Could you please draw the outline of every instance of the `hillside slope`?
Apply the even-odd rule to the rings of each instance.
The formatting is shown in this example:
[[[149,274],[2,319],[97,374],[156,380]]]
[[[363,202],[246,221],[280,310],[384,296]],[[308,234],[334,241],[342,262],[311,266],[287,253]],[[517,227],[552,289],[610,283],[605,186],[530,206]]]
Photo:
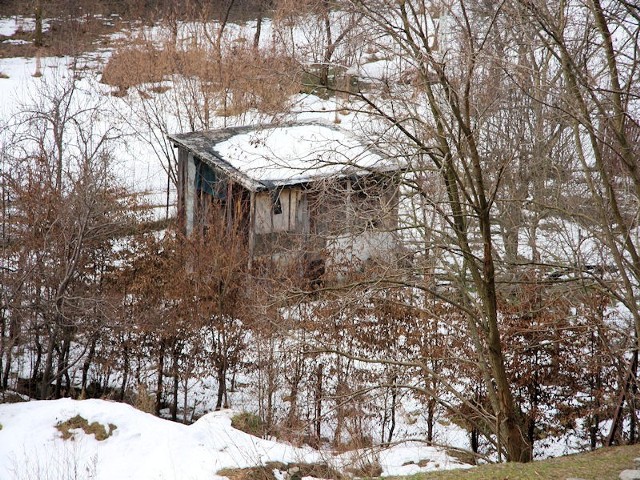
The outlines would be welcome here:
[[[209,413],[190,426],[174,423],[137,410],[129,405],[101,400],[83,400],[62,399],[53,401],[37,401],[0,405],[0,478],[4,480],[17,479],[43,479],[56,480],[65,478],[105,480],[186,479],[190,480],[209,479],[222,469],[252,467],[270,462],[295,463],[328,463],[340,470],[358,466],[364,457],[378,461],[384,474],[408,474],[435,469],[458,468],[465,466],[442,452],[430,447],[413,445],[396,446],[383,452],[359,452],[334,456],[329,451],[321,452],[308,448],[297,448],[286,444],[254,437],[231,427],[232,412],[228,410]],[[86,420],[89,427],[70,429],[71,436],[65,440],[59,426],[78,416]],[[108,437],[100,442],[94,433],[85,433],[102,430],[92,422],[102,425]]]

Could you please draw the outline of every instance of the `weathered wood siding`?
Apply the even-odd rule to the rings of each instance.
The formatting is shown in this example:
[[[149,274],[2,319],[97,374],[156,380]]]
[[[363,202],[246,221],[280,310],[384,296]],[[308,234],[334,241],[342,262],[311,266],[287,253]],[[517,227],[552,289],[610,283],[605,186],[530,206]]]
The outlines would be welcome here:
[[[261,234],[283,232],[292,232],[303,233],[308,230],[309,219],[309,215],[305,192],[300,188],[283,188],[279,193],[279,198],[281,209],[281,213],[274,213],[274,205],[275,195],[271,192],[260,192],[256,194],[255,205],[255,234]]]

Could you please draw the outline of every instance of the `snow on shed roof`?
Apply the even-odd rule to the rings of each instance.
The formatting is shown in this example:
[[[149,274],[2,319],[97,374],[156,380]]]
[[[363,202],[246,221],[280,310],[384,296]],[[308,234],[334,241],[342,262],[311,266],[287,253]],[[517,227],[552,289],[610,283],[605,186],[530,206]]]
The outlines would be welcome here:
[[[223,171],[247,188],[254,191],[269,189],[280,186],[304,183],[333,176],[363,175],[372,172],[386,172],[399,170],[398,164],[385,159],[372,145],[368,145],[352,133],[330,124],[315,122],[251,127],[238,127],[219,130],[170,135],[169,137],[174,143],[187,149],[200,159]]]

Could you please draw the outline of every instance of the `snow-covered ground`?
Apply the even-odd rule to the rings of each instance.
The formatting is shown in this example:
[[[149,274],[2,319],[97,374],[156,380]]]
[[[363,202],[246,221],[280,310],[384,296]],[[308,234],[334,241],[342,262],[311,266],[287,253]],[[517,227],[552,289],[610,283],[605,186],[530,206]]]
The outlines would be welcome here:
[[[465,467],[443,451],[418,442],[404,443],[382,450],[358,450],[340,455],[256,438],[230,427],[231,411],[208,413],[190,426],[175,423],[141,412],[126,404],[95,400],[78,401],[64,399],[0,405],[0,480],[44,478],[53,480],[65,478],[120,479],[189,479],[212,478],[220,469],[256,466],[270,461],[291,462],[326,462],[342,471],[361,468],[364,462],[378,462],[384,475],[407,475],[423,471]],[[112,52],[108,47],[79,57],[5,58],[0,60],[0,126],[13,128],[23,112],[38,104],[48,94],[73,80],[75,101],[79,109],[96,107],[101,110],[98,129],[116,128],[118,135],[112,151],[116,175],[125,186],[136,192],[144,192],[152,203],[160,205],[165,198],[167,186],[166,160],[158,149],[163,133],[140,118],[142,97],[134,90],[124,97],[111,95],[112,88],[99,82],[102,70]],[[352,129],[355,116],[341,109],[339,99],[324,100],[313,95],[299,94],[291,98],[291,111],[286,118],[291,120],[332,122],[346,129]],[[77,415],[116,428],[106,440],[98,441],[92,436],[77,430],[72,439],[64,440],[55,426]],[[34,26],[27,18],[0,19],[0,35],[11,36],[19,29],[30,30]],[[221,126],[254,123],[265,119],[250,112],[239,118],[212,118],[212,124]],[[175,111],[163,110],[167,131],[175,133],[183,131]],[[156,93],[152,105],[164,107],[172,103],[171,95],[179,95],[170,89],[167,93]],[[457,445],[466,443],[462,429],[455,427],[451,433],[458,439],[442,443]],[[250,22],[242,27],[231,25],[229,29],[233,35],[243,36],[242,30],[253,27]],[[159,31],[152,26],[148,32],[134,32],[130,35],[157,36]],[[114,40],[126,42],[127,33],[113,34]],[[267,24],[264,38],[270,38]],[[233,403],[241,408],[247,402]],[[296,37],[299,46],[305,40]]]
[[[286,444],[254,437],[231,427],[231,411],[211,412],[188,426],[161,419],[124,404],[100,400],[79,400],[63,399],[52,401],[39,401],[0,405],[0,478],[4,480],[64,479],[127,480],[187,479],[192,480],[215,478],[220,470],[228,468],[243,468],[262,465],[268,462],[297,463],[325,463],[341,470],[361,467],[363,462],[378,462],[384,475],[403,475],[426,471],[468,467],[439,450],[419,443],[400,444],[385,450],[356,451],[336,456],[309,448],[296,448]],[[65,440],[55,426],[70,419],[78,414],[90,423],[98,422],[112,433],[106,440],[98,441],[93,434],[88,434],[80,429],[74,430],[71,438]],[[284,472],[279,472],[277,478],[283,478]]]
[[[231,412],[208,413],[191,426],[180,425],[140,412],[127,405],[95,400],[80,401],[60,400],[0,406],[0,480],[43,478],[68,478],[71,471],[81,471],[79,478],[118,479],[176,478],[187,479],[212,478],[220,469],[252,466],[269,461],[296,462],[326,461],[342,469],[358,462],[358,458],[373,458],[380,463],[385,475],[413,474],[419,471],[458,467],[462,466],[442,451],[417,443],[404,444],[382,451],[357,452],[342,456],[255,438],[230,427]],[[105,50],[91,53],[80,59],[82,69],[71,58],[43,57],[39,64],[32,58],[0,58],[0,72],[8,78],[0,78],[0,127],[11,122],[18,111],[48,86],[77,75],[79,103],[89,105],[97,102],[110,113],[106,120],[120,127],[122,135],[114,151],[117,173],[122,182],[135,191],[148,193],[153,203],[160,204],[166,195],[167,177],[162,158],[154,147],[154,135],[163,134],[146,128],[139,116],[137,93],[133,92],[123,98],[111,95],[111,88],[99,82],[101,69],[112,52]],[[330,121],[347,129],[358,128],[357,114],[341,109],[342,98],[324,100],[315,96],[299,94],[291,99],[292,111],[286,115],[287,119]],[[109,439],[99,442],[92,436],[78,432],[73,440],[62,440],[55,425],[78,414],[106,425],[113,423],[117,428]],[[396,60],[372,57],[349,72],[371,81],[395,75],[404,68]],[[437,427],[439,443],[467,448],[466,432],[454,425]],[[578,450],[577,440],[570,436],[564,441],[549,440],[537,453],[547,457]],[[0,35],[12,35],[18,28],[29,29],[29,21],[24,19],[0,19]],[[260,119],[250,112],[239,118],[213,118],[211,124],[222,126],[252,123]],[[420,437],[422,425],[418,421],[414,431],[410,431],[411,422],[398,426],[399,437]],[[180,123],[172,111],[166,110],[164,119],[172,133],[181,132]],[[164,96],[178,95],[170,90],[165,93],[155,93],[156,105],[162,105]],[[244,35],[241,28],[251,28],[252,23],[230,28],[234,35]],[[113,37],[126,42],[127,35],[122,33]],[[545,238],[540,238],[541,245],[555,244]],[[267,24],[263,40],[272,36]],[[244,407],[250,402],[240,401],[232,405]],[[553,235],[546,231],[538,234],[542,237]],[[593,250],[584,242],[580,248]],[[554,251],[544,256],[553,259]],[[572,239],[580,236],[569,231]],[[294,39],[300,45],[301,35]],[[521,247],[528,244],[524,238]]]
[[[22,113],[40,104],[42,98],[74,80],[76,104],[81,108],[99,108],[103,114],[101,129],[116,128],[117,138],[111,142],[115,171],[123,186],[134,192],[143,193],[151,204],[162,206],[166,201],[168,184],[167,167],[167,150],[172,150],[165,137],[166,133],[181,133],[192,128],[185,125],[186,107],[178,99],[182,93],[178,84],[180,79],[176,77],[169,78],[161,85],[168,91],[149,94],[142,85],[140,92],[132,88],[126,96],[112,95],[115,89],[100,82],[103,70],[113,52],[113,46],[84,53],[79,58],[47,56],[40,58],[0,58],[0,133],[5,126],[11,129]],[[347,129],[352,128],[352,115],[338,112],[340,106],[337,100],[323,100],[315,96],[301,94],[290,98],[291,111],[285,115],[288,120],[317,120],[339,123]],[[272,118],[249,111],[235,117],[211,117],[209,128],[270,122]],[[163,31],[159,27],[151,26],[111,35],[112,42],[125,44],[137,38],[156,40],[162,37]],[[0,35],[11,36],[19,29],[28,30],[33,29],[33,22],[25,17],[0,19]],[[251,36],[255,25],[250,22],[242,26],[231,24],[227,26],[228,36],[237,39]],[[163,129],[148,117],[157,114],[161,117]],[[270,24],[267,20],[264,27],[264,38],[270,38]],[[187,24],[182,27],[184,37],[189,38],[191,26]],[[169,184],[171,203],[176,193]],[[145,95],[154,96],[150,101]],[[296,37],[301,42],[306,40]]]
[[[0,18],[0,36],[10,37],[20,31],[27,32],[35,30],[35,19],[21,16],[15,16],[8,18]],[[43,21],[43,32],[49,29],[49,21]]]

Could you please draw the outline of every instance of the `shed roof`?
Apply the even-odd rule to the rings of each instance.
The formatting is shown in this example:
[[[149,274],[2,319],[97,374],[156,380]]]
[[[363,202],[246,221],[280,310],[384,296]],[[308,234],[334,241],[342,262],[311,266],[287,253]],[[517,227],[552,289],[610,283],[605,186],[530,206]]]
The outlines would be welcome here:
[[[316,122],[302,122],[285,124],[227,128],[218,130],[169,135],[174,144],[184,147],[195,156],[225,173],[248,189],[255,191],[271,189],[276,187],[306,183],[333,176],[342,177],[367,174],[373,172],[388,172],[400,169],[398,164],[383,157],[370,142],[364,141],[348,131],[331,124]]]

